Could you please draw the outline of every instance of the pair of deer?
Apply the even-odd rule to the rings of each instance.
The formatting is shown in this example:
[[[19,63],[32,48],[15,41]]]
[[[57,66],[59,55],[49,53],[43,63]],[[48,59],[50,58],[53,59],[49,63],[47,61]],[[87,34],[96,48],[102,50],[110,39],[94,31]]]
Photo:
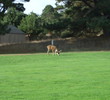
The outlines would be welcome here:
[[[58,50],[56,46],[52,45],[48,45],[47,48],[47,54],[48,52],[48,55],[51,50],[53,54],[61,55],[60,54],[61,50]]]

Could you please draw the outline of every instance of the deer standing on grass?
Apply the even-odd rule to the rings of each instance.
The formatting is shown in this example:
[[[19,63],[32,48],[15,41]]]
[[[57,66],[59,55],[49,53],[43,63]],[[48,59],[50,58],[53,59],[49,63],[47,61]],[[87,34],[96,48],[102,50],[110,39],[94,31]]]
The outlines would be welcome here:
[[[52,45],[48,45],[47,48],[47,54],[48,52],[48,55],[51,50],[53,54],[61,55],[60,54],[61,50],[58,50],[56,46]]]

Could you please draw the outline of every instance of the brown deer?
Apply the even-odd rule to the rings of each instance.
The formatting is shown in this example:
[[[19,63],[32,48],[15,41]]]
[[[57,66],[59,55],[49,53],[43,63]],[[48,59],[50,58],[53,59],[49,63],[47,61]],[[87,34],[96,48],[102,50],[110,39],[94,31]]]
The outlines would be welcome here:
[[[58,50],[56,46],[52,45],[48,45],[47,48],[47,54],[48,52],[48,55],[51,50],[53,54],[61,55],[60,54],[61,50]]]

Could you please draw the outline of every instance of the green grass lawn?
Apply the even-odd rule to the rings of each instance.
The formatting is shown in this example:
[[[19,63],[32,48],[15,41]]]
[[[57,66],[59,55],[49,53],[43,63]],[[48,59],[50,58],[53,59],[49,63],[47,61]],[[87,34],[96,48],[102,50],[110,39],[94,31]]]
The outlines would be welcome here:
[[[0,56],[0,100],[110,100],[110,52],[75,52],[73,53],[63,53],[59,56],[56,56],[44,54],[20,55],[10,55]]]

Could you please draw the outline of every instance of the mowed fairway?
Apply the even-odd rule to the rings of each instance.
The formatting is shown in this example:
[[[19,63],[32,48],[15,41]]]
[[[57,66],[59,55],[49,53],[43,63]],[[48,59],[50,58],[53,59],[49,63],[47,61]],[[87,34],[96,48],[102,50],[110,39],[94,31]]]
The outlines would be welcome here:
[[[110,100],[110,52],[74,52],[72,53],[64,53],[59,56],[56,56],[44,54],[20,55],[10,55],[0,56],[0,100]]]

